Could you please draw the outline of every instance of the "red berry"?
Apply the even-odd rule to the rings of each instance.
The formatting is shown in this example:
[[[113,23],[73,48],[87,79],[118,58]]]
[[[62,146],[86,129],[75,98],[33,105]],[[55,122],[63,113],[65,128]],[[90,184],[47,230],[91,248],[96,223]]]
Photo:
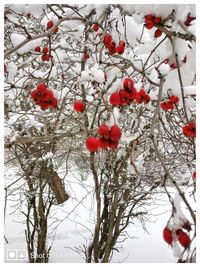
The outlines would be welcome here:
[[[75,101],[74,104],[74,110],[77,112],[83,112],[85,109],[85,104],[83,102],[79,101]]]
[[[130,102],[130,98],[129,93],[125,90],[123,89],[119,91],[120,101],[121,99],[121,104],[129,104]]]
[[[54,22],[51,20],[49,21],[48,21],[47,25],[47,29],[49,29],[53,27],[54,26]]]
[[[52,91],[47,89],[42,99],[43,101],[47,101],[47,102],[51,100],[53,97],[54,99],[53,92]]]
[[[83,56],[84,61],[85,60],[89,59],[90,56],[86,51]]]
[[[196,172],[195,170],[192,176],[192,179],[195,180],[196,180]]]
[[[46,54],[48,53],[48,47],[44,47],[42,51],[45,55]]]
[[[170,66],[170,68],[174,69],[178,68],[177,67],[176,63],[172,63]]]
[[[163,231],[163,238],[170,246],[172,244],[173,240],[172,231],[167,227],[165,227]]]
[[[118,53],[119,54],[123,54],[124,52],[124,47],[122,46],[117,46],[115,50],[117,54]]]
[[[108,48],[110,55],[112,55],[116,53],[116,44],[117,43],[113,42],[108,46]]]
[[[167,109],[169,110],[173,110],[174,108],[173,102],[169,101],[167,101],[166,104]]]
[[[178,239],[179,243],[185,248],[186,248],[190,245],[191,241],[190,238],[187,233],[186,233],[182,231],[179,233]]]
[[[134,82],[131,78],[125,78],[123,81],[123,85],[124,89],[129,89],[133,88]]]
[[[94,23],[92,27],[93,31],[97,32],[99,28],[99,27],[98,23],[95,23],[95,25]]]
[[[192,138],[196,137],[196,124],[195,122],[191,122],[187,124],[183,127],[183,128],[182,130],[184,135],[187,137],[191,137]]]
[[[148,22],[146,21],[151,21],[152,20],[153,22],[154,16],[151,14],[147,14],[145,17],[145,21]]]
[[[47,102],[43,101],[39,101],[38,105],[40,106],[42,110],[44,110],[48,109],[49,105]]]
[[[138,91],[136,97],[136,102],[138,103],[142,103],[142,102],[146,104],[150,101],[150,97],[146,92],[144,89],[140,89],[139,93]]]
[[[109,145],[109,141],[106,139],[103,138],[99,139],[99,147],[103,149],[106,149]]]
[[[54,96],[49,102],[50,107],[52,108],[56,107],[58,103],[58,98],[57,100]]]
[[[148,30],[153,28],[154,26],[154,22],[150,20],[151,21],[147,21],[146,23],[146,27]]]
[[[136,99],[137,94],[137,90],[133,87],[133,89],[132,87],[129,93],[129,97],[131,101],[135,99]]]
[[[176,232],[175,230],[177,237],[179,235],[182,230],[183,229],[176,229]]]
[[[40,83],[39,83],[36,90],[38,94],[44,95],[45,94],[47,89],[45,84],[42,82]]]
[[[44,61],[49,61],[51,57],[49,54],[45,54],[41,56],[41,60]]]
[[[149,103],[149,102],[151,99],[149,95],[147,93],[146,96],[145,96],[143,101],[145,104]]]
[[[36,46],[38,47],[35,47],[35,52],[41,52],[41,50],[40,46]]]
[[[192,230],[191,225],[189,221],[185,221],[182,225],[182,227],[188,231],[191,231]]]
[[[100,137],[108,138],[109,136],[109,128],[105,123],[101,125],[98,130],[98,133]]]
[[[112,40],[112,36],[110,35],[106,35],[105,34],[104,39],[103,41],[105,46],[107,47],[111,44]]]
[[[60,28],[56,27],[53,32],[56,33],[57,33],[59,29]]]
[[[164,60],[163,63],[168,64],[169,63],[169,59],[168,58]]]
[[[184,63],[188,62],[187,61],[187,56],[185,55],[182,61]]]
[[[125,42],[124,41],[120,41],[118,46],[116,48],[116,53],[121,54],[125,53],[124,52],[125,46]]]
[[[94,137],[88,137],[86,140],[86,145],[87,149],[91,152],[96,152],[98,149],[100,144],[99,139],[98,139]]]
[[[176,96],[172,95],[169,99],[169,101],[171,101],[173,103],[178,103],[179,102],[179,98]]]
[[[162,102],[160,105],[162,109],[167,111],[168,110],[173,110],[174,108],[174,106],[172,102],[170,101],[164,101],[166,102]]]
[[[5,63],[4,64],[4,73],[8,72],[7,71],[7,67]]]
[[[116,149],[118,145],[118,141],[117,140],[115,141],[109,140],[108,143],[108,147],[111,149]]]
[[[141,89],[138,93],[137,91],[136,100],[137,103],[142,103],[145,95],[146,95],[146,91],[145,93],[144,89]]]
[[[27,13],[23,15],[26,16],[28,19],[31,18],[31,13]]]
[[[112,93],[110,97],[110,104],[114,106],[121,105],[121,102],[119,93],[115,92],[116,93]]]
[[[157,29],[154,34],[155,39],[156,38],[158,38],[162,35],[162,31],[159,29]]]
[[[153,21],[154,21],[155,24],[157,24],[161,23],[162,19],[161,17],[155,17]]]
[[[31,93],[31,95],[32,99],[36,100],[38,97],[37,91],[35,90],[34,89]]]
[[[126,45],[124,41],[120,41],[119,43],[119,47],[120,46],[125,48],[125,44]]]
[[[186,26],[190,26],[192,21],[196,19],[196,17],[193,17],[188,14],[188,15],[185,21],[184,22],[185,27]]]
[[[121,138],[122,134],[120,129],[117,125],[113,125],[110,130],[109,136],[111,140],[115,142],[116,141],[117,141]]]

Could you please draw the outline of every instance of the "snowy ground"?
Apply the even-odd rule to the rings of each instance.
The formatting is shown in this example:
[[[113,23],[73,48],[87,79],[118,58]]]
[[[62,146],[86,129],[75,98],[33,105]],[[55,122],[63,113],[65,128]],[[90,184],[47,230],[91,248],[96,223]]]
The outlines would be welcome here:
[[[156,225],[151,225],[149,228],[149,234],[144,233],[141,229],[132,229],[133,233],[137,236],[137,239],[129,239],[124,242],[122,250],[114,255],[113,262],[140,263],[152,263],[156,262],[163,263],[171,263],[176,262],[176,258],[173,257],[173,253],[171,249],[163,242],[162,235],[162,230],[164,223],[162,219],[157,221]],[[80,245],[80,238],[77,233],[72,230],[68,230],[57,236],[54,242],[51,254],[55,258],[51,258],[50,262],[59,263],[80,263],[84,261],[81,256],[66,247],[74,247]],[[7,236],[9,243],[5,247],[5,262],[19,262],[8,259],[10,251],[16,250],[24,252],[26,248],[25,239],[21,236],[16,234],[16,237],[12,237],[7,234]],[[66,228],[68,229],[69,225],[67,224]],[[129,226],[129,232],[131,229]],[[20,262],[23,262],[21,259]]]
[[[161,205],[157,208],[154,202],[152,212],[158,216],[151,216],[150,219],[153,222],[148,222],[146,226],[149,233],[145,232],[139,223],[129,226],[128,231],[130,238],[127,238],[121,246],[120,252],[114,254],[112,262],[141,263],[152,263],[156,262],[163,263],[171,263],[176,262],[176,258],[173,257],[173,252],[163,240],[162,236],[162,232],[170,215],[170,207],[164,199],[161,201],[159,196],[158,200]],[[93,214],[87,211],[92,207],[91,195],[89,194],[76,209],[76,214],[72,214],[59,225],[52,248],[50,255],[50,262],[63,263],[79,263],[84,262],[83,258],[76,252],[73,249],[85,243],[87,237],[89,242],[90,233],[87,228],[91,229],[93,225],[92,222]],[[17,215],[8,213],[12,211],[13,202],[8,203],[7,211],[5,233],[6,237],[8,240],[8,244],[5,244],[5,262],[27,262],[23,258],[26,253],[26,245],[24,235],[24,226],[21,222],[20,224],[21,218],[18,213]],[[82,188],[78,183],[73,183],[73,193],[71,190],[71,197],[59,210],[56,215],[56,218],[65,218],[68,214],[68,212],[72,211],[78,202],[73,198],[76,191],[76,197],[79,196],[79,201],[86,194],[86,190]],[[85,182],[86,188],[89,189],[89,181]]]
[[[134,227],[129,227],[129,232],[134,235],[137,239],[127,239],[123,244],[123,248],[120,252],[115,254],[113,258],[113,262],[125,262],[129,263],[138,262],[151,263],[156,262],[169,263],[176,262],[176,258],[173,257],[173,253],[171,249],[163,242],[162,235],[162,231],[168,216],[162,215],[155,224],[151,223],[148,227],[149,235],[141,229],[141,227],[136,228]],[[85,229],[81,228],[77,229],[73,229],[73,224],[66,221],[62,226],[62,231],[57,235],[55,240],[53,246],[51,254],[55,258],[51,258],[50,262],[58,262],[56,263],[69,262],[84,262],[80,255],[73,251],[67,247],[72,247],[79,246],[83,238],[79,236],[79,233],[84,233]],[[20,235],[19,226],[10,221],[7,227],[6,236],[10,244],[5,245],[5,262],[9,262],[12,260],[8,259],[10,251],[17,250],[25,252],[26,247],[25,240],[22,232]],[[11,228],[8,229],[9,225]]]

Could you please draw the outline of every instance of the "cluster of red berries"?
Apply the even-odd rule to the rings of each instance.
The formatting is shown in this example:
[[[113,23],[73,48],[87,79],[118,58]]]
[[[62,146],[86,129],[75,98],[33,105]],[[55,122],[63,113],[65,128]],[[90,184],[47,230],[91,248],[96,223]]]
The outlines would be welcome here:
[[[54,96],[52,91],[48,89],[47,89],[46,85],[42,82],[40,83],[39,83],[36,89],[31,92],[31,96],[35,103],[35,104],[40,106],[42,110],[45,110],[49,108],[55,108],[57,106],[58,102],[58,101]]]
[[[144,89],[140,89],[140,90],[141,91],[137,92],[136,97],[136,103],[140,104],[141,103],[148,104],[151,99],[150,97]]]
[[[153,28],[155,26],[153,25],[158,25],[162,23],[162,18],[159,16],[155,17],[155,16],[151,14],[147,14],[145,17],[145,25],[148,30]],[[159,37],[162,35],[162,31],[159,29],[157,29],[154,34],[154,37],[158,38]]]
[[[169,63],[169,59],[168,58],[164,60],[163,63],[168,64],[169,64],[170,68],[172,69],[176,69],[177,68],[177,64],[175,62],[170,64]],[[182,63],[186,63],[187,61],[187,56],[185,55],[182,61]]]
[[[48,61],[53,57],[48,53],[49,51],[48,47],[44,47],[42,51],[43,53],[42,57],[41,55],[41,60],[44,61]]]
[[[147,103],[150,101],[150,97],[146,92],[144,89],[140,89],[140,90],[138,93],[134,86],[134,81],[130,78],[125,78],[123,82],[123,89],[122,89],[118,92],[112,93],[110,97],[110,104],[114,106],[130,105],[134,100],[139,104],[140,103]]]
[[[48,47],[44,47],[41,52],[41,48],[42,47],[38,46],[36,47],[35,48],[35,52],[40,52],[38,53],[42,52],[44,54],[41,56],[41,60],[44,61],[48,61],[53,57],[48,53],[49,51]]]
[[[113,40],[111,35],[110,34],[106,34],[103,41],[105,46],[108,50],[110,55],[114,55],[115,53],[122,54],[124,53],[125,47],[126,45],[124,41],[119,41],[118,47],[116,44]],[[95,33],[96,32],[99,30],[99,25],[100,24],[97,23],[93,24],[92,29]],[[101,37],[102,35],[102,33],[97,33],[99,34],[95,35]]]
[[[183,133],[186,137],[190,137],[192,138],[196,137],[196,125],[195,121],[191,121],[193,122],[190,122],[183,127],[182,129]]]
[[[171,230],[170,228],[166,226],[163,231],[163,239],[170,245],[172,245],[172,242],[178,240],[181,245],[185,248],[188,248],[191,242],[191,240],[188,234],[182,229]],[[183,223],[182,228],[183,228],[189,232],[191,230],[191,226],[189,222],[188,221]]]
[[[51,29],[54,25],[54,22],[51,20],[47,22],[46,28],[47,30]],[[58,32],[58,27],[56,27],[53,32],[56,33]]]
[[[92,136],[87,138],[86,141],[86,146],[88,150],[92,153],[96,152],[99,148],[103,149],[107,149],[108,148],[113,149],[117,148],[118,144],[119,141],[122,135],[120,128],[116,125],[111,126],[110,128],[104,123],[99,127],[98,132],[99,138],[93,137]]]
[[[113,149],[117,148],[118,144],[119,141],[122,135],[120,128],[116,125],[111,126],[111,128],[109,128],[106,124],[102,124],[99,128],[98,131],[99,139],[100,145],[99,143],[100,148],[104,149],[108,148]]]
[[[191,26],[191,22],[197,18],[189,15],[191,14],[189,13],[186,18],[184,22],[184,25],[188,27],[189,26]]]
[[[169,59],[168,58],[163,61],[164,64],[168,64],[169,65],[171,69],[176,69],[177,67],[176,63],[173,63],[169,64]]]
[[[123,89],[122,89],[118,92],[112,93],[110,97],[110,104],[114,106],[128,105],[133,102],[134,99],[136,99],[137,92],[135,88],[134,87],[134,81],[130,78],[125,78],[123,82]]]
[[[172,95],[169,99],[170,100],[161,103],[160,105],[162,109],[166,111],[169,110],[173,110],[175,107],[175,103],[176,105],[179,101],[179,98],[176,96]]]
[[[74,110],[77,112],[83,112],[85,109],[85,104],[81,101],[75,101],[74,104]]]
[[[108,50],[110,54],[110,55],[114,55],[115,53],[122,54],[124,53],[125,47],[125,43],[124,41],[120,41],[118,46],[116,46],[116,44],[113,40],[111,35],[109,34],[108,34],[104,36],[104,40],[103,41],[105,46]]]

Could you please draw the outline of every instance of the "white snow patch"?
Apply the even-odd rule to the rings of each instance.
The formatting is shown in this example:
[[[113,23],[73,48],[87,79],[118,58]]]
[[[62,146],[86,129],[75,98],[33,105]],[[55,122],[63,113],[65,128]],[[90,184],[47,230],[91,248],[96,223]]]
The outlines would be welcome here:
[[[45,160],[53,158],[53,153],[51,152],[49,152],[47,153],[41,157],[43,158],[41,159]]]
[[[171,68],[170,68],[169,64],[161,64],[159,68],[159,70],[162,75],[166,75],[170,72]]]
[[[33,40],[29,42],[23,46],[21,48],[17,49],[17,53],[20,54],[24,54],[29,52],[35,48],[35,47],[40,46],[41,42],[44,39],[40,38],[39,39]],[[12,33],[10,37],[11,39],[11,41],[14,47],[15,47],[27,39],[26,38],[24,35],[16,33]]]
[[[196,95],[196,86],[186,86],[188,87],[184,87],[184,95]]]
[[[98,64],[95,64],[91,69],[90,67],[90,71],[92,75],[94,80],[99,83],[103,83],[105,80],[105,76],[103,71],[99,69],[99,68]]]
[[[13,83],[14,81],[14,79],[17,73],[17,66],[14,62],[10,62],[10,64],[9,62],[7,66],[8,76],[8,82]]]

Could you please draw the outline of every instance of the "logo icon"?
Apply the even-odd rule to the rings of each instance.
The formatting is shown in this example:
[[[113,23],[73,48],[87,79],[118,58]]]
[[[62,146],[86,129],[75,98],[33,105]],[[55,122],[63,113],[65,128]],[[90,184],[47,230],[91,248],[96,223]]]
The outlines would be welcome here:
[[[7,250],[7,260],[11,261],[15,260],[16,261],[25,261],[27,259],[26,255],[26,251],[24,250]]]

